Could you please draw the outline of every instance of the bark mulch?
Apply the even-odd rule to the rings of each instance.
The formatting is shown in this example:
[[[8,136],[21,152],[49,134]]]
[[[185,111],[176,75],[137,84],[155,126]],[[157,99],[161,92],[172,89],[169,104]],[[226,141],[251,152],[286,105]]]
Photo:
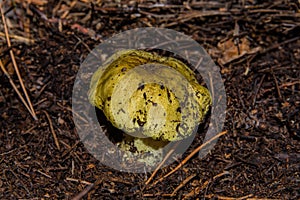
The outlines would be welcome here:
[[[7,46],[3,20],[0,24],[0,58],[10,78],[0,69],[0,199],[81,199],[117,199],[244,199],[259,198],[300,199],[300,12],[299,1],[266,1],[246,0],[216,1],[150,0],[128,1],[53,0],[29,1],[14,0],[1,2],[12,45]],[[151,183],[145,184],[151,173],[140,174],[119,172],[103,165],[98,161],[85,149],[76,132],[72,114],[72,90],[77,71],[90,50],[107,38],[117,33],[137,27],[162,27],[176,30],[190,36],[205,48],[220,68],[227,95],[227,113],[224,129],[228,132],[220,138],[216,146],[203,160],[195,156],[173,174],[154,185],[153,183],[173,169],[180,161],[158,171]],[[24,95],[9,51],[12,51],[38,120],[34,120],[11,84],[11,79],[24,97]],[[201,144],[203,137],[199,134],[183,157],[188,155]]]

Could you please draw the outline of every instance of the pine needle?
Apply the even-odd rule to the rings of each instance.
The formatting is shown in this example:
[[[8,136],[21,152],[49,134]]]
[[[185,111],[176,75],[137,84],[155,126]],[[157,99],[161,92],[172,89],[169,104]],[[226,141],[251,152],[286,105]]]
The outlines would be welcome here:
[[[160,182],[178,170],[186,163],[196,154],[202,149],[208,145],[213,141],[217,139],[223,135],[227,133],[227,131],[222,131],[224,132],[221,132],[204,143],[202,144],[194,150],[181,162],[171,171],[167,174],[162,177],[154,183],[152,184],[155,185],[159,182]]]
[[[2,4],[0,4],[0,10],[4,27],[6,39],[7,41],[7,45],[10,50],[9,50],[12,62],[16,73],[20,83],[22,89],[25,95],[27,102],[27,106],[29,105],[31,112],[30,112],[34,119],[37,120],[37,116],[36,115],[30,99],[24,84],[20,73],[18,67],[17,62],[16,62],[14,54],[11,48],[11,44],[8,31],[8,27],[7,26],[5,17],[3,13],[4,13],[2,8]],[[3,67],[4,69],[4,66]]]
[[[5,68],[3,64],[1,58],[0,60],[0,66],[2,70],[9,80],[9,81],[13,88],[16,92],[19,97],[24,105],[30,113],[34,119],[34,117],[35,117],[32,112],[30,108],[20,92],[17,87],[13,81],[13,80]]]

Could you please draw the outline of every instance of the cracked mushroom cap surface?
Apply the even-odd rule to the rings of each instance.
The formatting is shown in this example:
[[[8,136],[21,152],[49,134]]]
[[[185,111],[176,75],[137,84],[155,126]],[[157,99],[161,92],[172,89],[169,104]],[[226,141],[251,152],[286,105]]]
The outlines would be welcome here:
[[[210,107],[212,101],[208,89],[199,84],[194,73],[189,67],[179,60],[171,57],[164,57],[157,54],[139,50],[124,50],[116,53],[107,60],[93,75],[91,82],[89,93],[89,99],[91,104],[102,110],[105,115],[112,125],[130,135],[141,138],[145,138],[149,137],[155,140],[168,141],[177,141],[185,138],[193,134],[196,130],[198,126],[203,120]]]

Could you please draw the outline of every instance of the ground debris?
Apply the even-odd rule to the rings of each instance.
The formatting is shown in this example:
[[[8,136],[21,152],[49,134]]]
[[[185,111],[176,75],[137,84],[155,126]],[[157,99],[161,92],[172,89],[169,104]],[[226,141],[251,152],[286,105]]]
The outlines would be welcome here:
[[[132,1],[107,0],[97,1],[86,0],[42,1],[23,1],[17,0],[2,2],[12,44],[9,49],[6,44],[3,23],[0,23],[0,59],[4,61],[6,68],[10,69],[11,61],[9,55],[10,50],[14,51],[23,81],[35,109],[38,120],[33,120],[11,86],[9,80],[1,70],[0,77],[0,199],[33,199],[37,198],[66,199],[82,197],[89,199],[159,199],[172,196],[178,199],[188,198],[258,198],[299,199],[300,166],[300,67],[300,8],[299,1],[265,1],[258,4],[255,0],[225,1],[146,0]],[[145,183],[151,174],[138,174],[118,172],[104,166],[87,152],[76,133],[72,115],[72,89],[79,66],[91,50],[105,38],[136,27],[163,27],[173,29],[189,35],[204,47],[221,69],[227,94],[227,116],[224,130],[229,131],[219,141],[214,150],[202,160],[194,156],[181,168],[153,187],[145,187]],[[158,180],[177,166],[180,160],[169,167],[157,171],[153,181]],[[189,154],[202,143],[203,136],[198,135],[184,156]],[[10,70],[10,76],[20,88],[17,76],[14,71]]]

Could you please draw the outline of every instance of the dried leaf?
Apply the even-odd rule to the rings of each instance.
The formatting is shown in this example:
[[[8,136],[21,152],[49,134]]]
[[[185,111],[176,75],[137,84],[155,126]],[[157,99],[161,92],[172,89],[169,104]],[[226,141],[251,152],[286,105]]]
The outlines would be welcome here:
[[[218,43],[218,47],[221,52],[222,57],[218,59],[218,63],[219,62],[224,65],[234,60],[238,59],[247,54],[252,54],[258,52],[262,48],[258,47],[252,48],[251,49],[249,40],[245,37],[244,37],[242,38],[241,38],[239,43],[240,44],[236,45],[233,39],[231,39],[224,41]]]

